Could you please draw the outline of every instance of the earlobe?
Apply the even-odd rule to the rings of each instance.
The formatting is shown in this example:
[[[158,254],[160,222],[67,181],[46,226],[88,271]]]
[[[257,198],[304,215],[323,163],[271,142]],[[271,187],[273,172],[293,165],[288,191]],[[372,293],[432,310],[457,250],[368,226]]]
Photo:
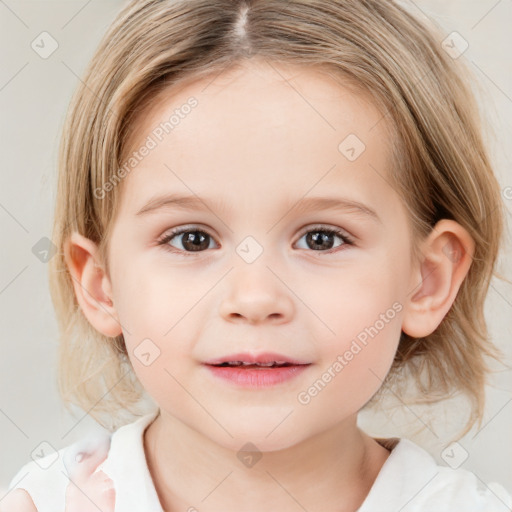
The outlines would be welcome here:
[[[422,247],[422,261],[417,262],[411,282],[411,291],[408,296],[403,320],[402,329],[406,334],[416,338],[428,336],[437,328],[451,307],[456,297],[460,287],[470,268],[474,251],[474,241],[467,231],[459,224],[453,220],[443,219],[436,224],[431,232],[425,240]]]
[[[112,288],[110,280],[103,268],[99,263],[99,254],[97,245],[93,242],[75,231],[65,243],[64,251],[66,263],[72,279],[77,300],[84,314],[94,328],[106,336],[111,337],[118,336],[122,331],[112,299]]]

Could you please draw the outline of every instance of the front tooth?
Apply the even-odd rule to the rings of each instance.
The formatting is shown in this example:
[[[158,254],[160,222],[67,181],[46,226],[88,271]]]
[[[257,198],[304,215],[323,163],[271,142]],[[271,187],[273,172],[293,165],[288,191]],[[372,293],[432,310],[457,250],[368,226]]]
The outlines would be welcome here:
[[[240,363],[244,366],[257,366],[270,367],[274,365],[274,362],[260,363],[242,362]]]
[[[235,366],[239,366],[243,364],[242,362],[238,361],[228,361],[227,364]]]

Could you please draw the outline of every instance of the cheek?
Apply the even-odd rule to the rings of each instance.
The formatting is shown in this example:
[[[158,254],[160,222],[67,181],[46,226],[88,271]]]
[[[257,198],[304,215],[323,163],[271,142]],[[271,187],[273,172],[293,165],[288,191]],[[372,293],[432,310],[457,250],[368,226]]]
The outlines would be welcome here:
[[[334,333],[317,337],[319,361],[318,370],[309,383],[309,387],[303,388],[297,396],[297,401],[303,405],[312,405],[307,412],[318,414],[327,409],[339,416],[345,417],[359,411],[363,406],[380,388],[392,364],[400,338],[403,304],[398,300],[392,300],[393,293],[362,293],[358,295],[352,293],[349,300],[340,300],[332,312],[331,323]]]
[[[116,284],[114,291],[116,308],[124,327],[128,332],[138,336],[161,338],[171,329],[185,312],[183,308],[193,300],[194,285],[178,271],[161,265],[156,265],[148,258],[142,255],[138,257],[132,255],[131,257],[116,261],[116,272],[113,279]]]
[[[180,380],[180,375],[187,372],[192,365],[190,341],[197,324],[196,317],[200,300],[213,284],[206,282],[199,282],[189,273],[149,263],[143,258],[138,259],[133,257],[128,261],[119,261],[116,268],[116,275],[118,286],[114,291],[116,308],[123,330],[123,334],[130,359],[136,375],[144,387],[153,396],[157,395],[160,389],[165,389],[165,393],[174,396],[180,395],[183,391],[172,376]]]
[[[297,294],[305,298],[305,301],[318,320],[315,332],[322,333],[322,337],[333,347],[341,341],[354,338],[373,324],[381,325],[380,319],[384,315],[386,324],[399,324],[398,314],[403,308],[407,292],[406,276],[408,275],[407,262],[396,255],[388,255],[384,254],[363,255],[355,261],[351,261],[349,265],[329,268],[328,271],[316,272],[314,278],[303,281]],[[400,332],[399,325],[393,329]]]
[[[179,294],[175,286],[171,286],[170,280],[156,271],[154,267],[145,265],[143,259],[132,258],[128,260],[118,260],[113,281],[117,285],[114,289],[114,301],[119,319],[123,330],[123,334],[130,359],[137,375],[147,373],[150,365],[152,375],[160,364],[165,353],[165,344],[170,340],[173,333],[172,328],[179,320],[178,316],[180,312],[176,306],[179,302],[174,296]]]
[[[329,389],[324,395],[325,400],[356,410],[378,390],[393,361],[400,338],[404,304],[407,293],[407,284],[405,278],[408,274],[407,252],[390,254],[383,253],[362,259],[348,269],[342,269],[314,278],[315,285],[302,292],[309,300],[308,304],[318,315],[322,322],[315,318],[309,324],[315,334],[321,362],[318,374],[319,381],[317,387]]]

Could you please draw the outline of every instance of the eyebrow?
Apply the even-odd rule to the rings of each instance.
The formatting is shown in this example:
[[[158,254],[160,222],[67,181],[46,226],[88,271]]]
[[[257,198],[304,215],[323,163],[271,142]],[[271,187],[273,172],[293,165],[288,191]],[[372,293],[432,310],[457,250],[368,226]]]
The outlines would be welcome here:
[[[378,222],[382,222],[377,213],[370,207],[360,202],[346,198],[336,197],[309,197],[297,200],[289,207],[288,212],[293,210],[295,213],[314,212],[326,209],[342,211],[349,213],[363,214],[365,216]],[[185,195],[167,194],[154,197],[141,208],[136,214],[138,216],[156,212],[163,209],[172,209],[210,211],[221,211],[225,208],[225,203],[200,198],[194,195]]]

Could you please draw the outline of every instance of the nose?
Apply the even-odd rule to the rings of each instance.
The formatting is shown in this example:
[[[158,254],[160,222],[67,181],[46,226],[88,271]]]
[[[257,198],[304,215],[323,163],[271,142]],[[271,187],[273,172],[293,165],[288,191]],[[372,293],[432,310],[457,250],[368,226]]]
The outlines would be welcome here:
[[[244,264],[232,270],[227,278],[227,291],[220,305],[220,314],[226,321],[254,324],[269,322],[275,324],[287,323],[292,318],[294,311],[294,304],[291,297],[292,293],[276,274],[264,264]]]

